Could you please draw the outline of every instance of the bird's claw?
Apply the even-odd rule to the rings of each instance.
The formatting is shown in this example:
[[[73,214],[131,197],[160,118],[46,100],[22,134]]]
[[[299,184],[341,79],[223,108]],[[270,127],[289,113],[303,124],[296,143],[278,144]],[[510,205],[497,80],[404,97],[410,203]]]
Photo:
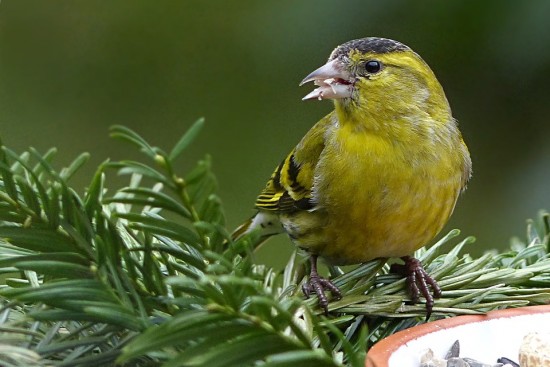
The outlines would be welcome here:
[[[426,321],[430,318],[434,304],[434,298],[439,298],[442,293],[441,289],[435,280],[427,273],[418,259],[408,256],[402,258],[406,263],[402,266],[393,267],[398,270],[398,272],[403,273],[406,277],[409,291],[411,298],[411,303],[416,304],[419,300],[421,294],[426,299],[426,309],[427,313],[426,317]],[[432,291],[431,293],[429,287],[431,287]]]
[[[313,293],[317,294],[319,306],[324,310],[325,315],[328,315],[328,300],[325,294],[325,290],[329,290],[333,296],[337,299],[342,298],[342,294],[338,287],[329,280],[321,277],[317,271],[317,256],[313,255],[310,258],[311,269],[310,271],[309,280],[302,285],[302,291],[307,299]]]
[[[328,314],[328,300],[325,293],[326,290],[329,290],[333,296],[337,299],[342,298],[342,294],[338,287],[329,280],[321,277],[318,275],[314,274],[310,276],[308,281],[302,285],[302,290],[306,298],[309,298],[312,293],[317,294],[319,306],[324,310],[325,314]]]

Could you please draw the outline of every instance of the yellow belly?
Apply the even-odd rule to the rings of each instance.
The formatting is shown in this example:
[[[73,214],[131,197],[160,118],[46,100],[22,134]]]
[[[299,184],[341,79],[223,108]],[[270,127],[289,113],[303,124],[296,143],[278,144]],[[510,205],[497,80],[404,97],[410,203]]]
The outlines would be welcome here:
[[[312,212],[301,212],[281,217],[283,225],[297,245],[319,255],[336,264],[349,264],[358,263],[381,257],[399,257],[408,255],[428,242],[442,229],[452,212],[462,185],[462,168],[443,152],[436,156],[417,158],[409,156],[401,151],[394,152],[395,147],[388,142],[380,141],[373,144],[365,155],[364,147],[342,150],[337,146],[327,146],[317,170],[314,194],[320,208]]]

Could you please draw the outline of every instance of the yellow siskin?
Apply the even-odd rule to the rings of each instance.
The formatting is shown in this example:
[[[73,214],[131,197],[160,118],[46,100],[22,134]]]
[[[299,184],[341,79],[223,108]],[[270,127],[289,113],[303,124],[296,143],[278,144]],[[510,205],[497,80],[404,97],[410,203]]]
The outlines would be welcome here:
[[[313,81],[317,88],[303,99],[334,99],[334,110],[315,124],[277,168],[256,201],[257,214],[235,231],[234,238],[258,229],[263,239],[278,233],[287,233],[295,245],[310,254],[311,269],[309,280],[302,289],[307,297],[312,291],[318,295],[320,305],[326,312],[328,303],[324,291],[329,290],[336,297],[342,296],[337,287],[317,274],[317,256],[333,264],[355,264],[378,258],[401,257],[406,264],[402,267],[406,274],[413,303],[417,302],[420,294],[425,297],[428,318],[433,306],[433,296],[439,297],[442,291],[411,254],[436,236],[448,220],[459,196],[471,175],[471,160],[441,85],[430,68],[421,57],[404,44],[385,38],[366,38],[350,41],[339,46],[331,53],[327,63],[307,76],[300,85]]]

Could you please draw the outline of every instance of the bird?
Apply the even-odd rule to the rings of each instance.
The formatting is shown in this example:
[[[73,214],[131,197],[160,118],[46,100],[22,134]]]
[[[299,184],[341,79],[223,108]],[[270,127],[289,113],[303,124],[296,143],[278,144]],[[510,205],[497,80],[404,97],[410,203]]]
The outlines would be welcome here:
[[[305,297],[315,293],[318,297],[319,306],[328,314],[328,291],[337,299],[342,297],[341,291],[329,280],[319,275],[317,264],[319,257],[333,265],[359,264],[375,259],[401,258],[404,263],[400,269],[406,279],[412,303],[419,302],[421,294],[425,299],[428,320],[433,309],[435,299],[443,293],[437,283],[412,254],[433,239],[442,229],[453,212],[458,198],[471,177],[472,163],[469,153],[442,87],[426,62],[409,47],[400,42],[386,38],[368,37],[344,42],[333,50],[326,63],[305,77],[299,86],[312,82],[317,87],[302,100],[332,100],[335,108],[313,126],[275,169],[255,202],[256,213],[234,231],[233,238],[237,239],[256,230],[262,242],[273,235],[286,233],[292,242],[307,254],[310,264],[309,277],[302,287]]]

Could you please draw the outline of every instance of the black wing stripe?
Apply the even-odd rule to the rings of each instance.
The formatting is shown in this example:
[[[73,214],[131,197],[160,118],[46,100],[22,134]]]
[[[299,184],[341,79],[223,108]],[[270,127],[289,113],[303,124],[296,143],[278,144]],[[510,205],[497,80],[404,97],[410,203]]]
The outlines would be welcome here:
[[[293,191],[297,193],[302,193],[306,192],[306,188],[298,182],[298,176],[300,172],[300,167],[296,163],[293,154],[288,157],[287,161],[288,163],[287,167],[286,172],[290,186]]]
[[[283,190],[283,186],[281,184],[281,172],[284,166],[285,162],[285,160],[283,160],[279,165],[273,176],[272,180],[271,180],[275,189],[275,191],[278,191]]]

